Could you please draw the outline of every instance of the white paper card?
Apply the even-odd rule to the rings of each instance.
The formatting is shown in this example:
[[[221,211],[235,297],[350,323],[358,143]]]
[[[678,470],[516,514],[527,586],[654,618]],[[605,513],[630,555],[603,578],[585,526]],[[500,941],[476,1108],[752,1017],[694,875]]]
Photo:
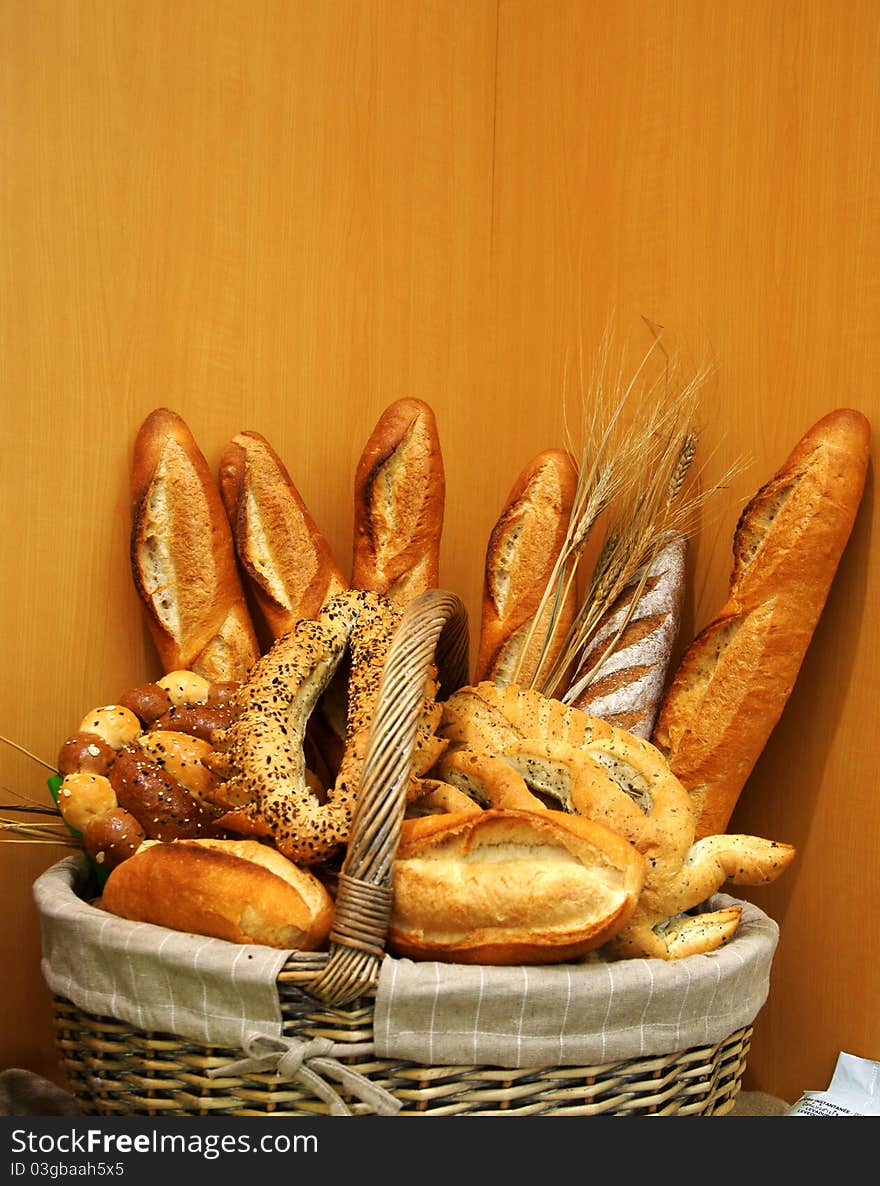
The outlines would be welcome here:
[[[846,1053],[840,1053],[834,1073],[827,1091],[806,1091],[785,1115],[791,1116],[880,1116],[880,1062],[863,1059]]]

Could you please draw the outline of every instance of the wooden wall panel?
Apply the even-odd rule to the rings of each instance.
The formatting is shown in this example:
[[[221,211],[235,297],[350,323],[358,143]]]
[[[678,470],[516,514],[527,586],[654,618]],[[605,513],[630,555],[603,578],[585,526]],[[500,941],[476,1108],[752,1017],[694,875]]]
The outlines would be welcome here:
[[[538,5],[511,0],[500,5],[493,241],[499,355],[509,367],[513,407],[558,398],[561,358],[597,341],[608,319],[632,344],[648,342],[641,318],[666,326],[667,343],[684,360],[715,364],[703,401],[703,448],[711,453],[707,474],[716,477],[738,458],[744,465],[723,499],[709,502],[693,556],[686,636],[691,637],[722,604],[730,569],[732,533],[743,502],[771,475],[807,427],[834,406],[855,405],[878,424],[876,315],[878,311],[878,40],[880,16],[875,5],[726,3]],[[839,1051],[880,1058],[875,1006],[880,930],[868,889],[880,871],[875,840],[880,822],[870,771],[878,745],[865,726],[876,714],[878,634],[873,471],[856,528],[796,689],[731,822],[730,828],[790,841],[800,849],[797,865],[775,887],[744,892],[769,910],[783,927],[770,998],[759,1019],[748,1074],[749,1085],[794,1100],[803,1089],[825,1087]]]
[[[692,556],[686,634],[709,619],[724,595],[738,510],[814,420],[834,406],[851,403],[878,423],[877,370],[879,11],[873,2],[658,2],[416,0],[54,3],[12,0],[0,8],[0,484],[0,627],[9,677],[0,693],[0,731],[49,760],[86,710],[158,671],[127,571],[127,456],[136,427],[151,408],[166,403],[185,416],[212,464],[234,431],[254,427],[276,444],[343,565],[350,559],[351,484],[358,453],[382,407],[404,393],[430,400],[440,423],[449,484],[441,579],[461,593],[476,621],[486,538],[515,474],[537,449],[563,442],[565,413],[578,410],[578,354],[590,363],[609,324],[633,359],[647,346],[647,321],[665,326],[668,345],[688,364],[715,363],[702,403],[708,479],[743,461],[724,498],[709,505]],[[880,1034],[872,993],[880,930],[868,887],[877,879],[880,808],[871,792],[879,655],[872,475],[855,531],[794,695],[739,805],[735,826],[797,843],[800,860],[783,882],[755,896],[783,927],[770,998],[757,1027],[748,1084],[788,1098],[826,1083],[839,1050],[880,1058]],[[0,1063],[55,1073],[30,883],[59,853],[7,845],[0,852],[5,902],[1,947],[15,974],[4,981]],[[5,747],[0,754],[0,784],[44,797],[41,768]]]

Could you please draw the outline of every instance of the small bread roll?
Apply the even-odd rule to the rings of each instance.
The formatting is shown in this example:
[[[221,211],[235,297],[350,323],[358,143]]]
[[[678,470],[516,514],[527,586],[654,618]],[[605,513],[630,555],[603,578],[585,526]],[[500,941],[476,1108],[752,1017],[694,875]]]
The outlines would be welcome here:
[[[103,815],[117,806],[117,799],[115,791],[109,779],[102,775],[85,772],[75,772],[65,776],[58,793],[58,805],[63,819],[68,826],[78,832],[82,833],[90,821]]]
[[[197,839],[146,844],[112,871],[104,888],[101,905],[111,913],[130,919],[243,944],[257,944],[289,950],[314,950],[322,946],[329,933],[334,907],[328,890],[316,876],[294,865],[277,851],[254,840]]]
[[[211,743],[186,733],[169,730],[154,730],[143,734],[137,741],[146,757],[159,765],[201,803],[210,802],[212,794],[216,787],[216,778],[205,763],[214,751]]]
[[[194,671],[184,670],[177,670],[165,674],[156,681],[157,685],[166,692],[172,705],[178,706],[182,705],[205,704],[209,697],[211,682],[202,675]]]
[[[415,818],[403,822],[399,849],[392,870],[393,908],[388,934],[389,948],[397,954],[416,959],[495,965],[554,963],[577,958],[605,943],[627,922],[635,907],[644,882],[644,860],[634,847],[610,829],[582,817],[549,810],[539,813],[494,809]]]
[[[140,720],[133,711],[119,704],[112,704],[95,708],[84,717],[79,726],[79,732],[94,734],[114,750],[119,750],[137,738],[143,729]]]
[[[144,830],[135,818],[123,808],[116,806],[105,813],[89,820],[83,830],[83,843],[86,850],[99,867],[110,870],[131,857],[138,849],[145,839]]]
[[[77,731],[65,739],[59,751],[57,762],[58,773],[63,777],[76,772],[84,772],[106,776],[116,757],[117,750],[95,732]]]

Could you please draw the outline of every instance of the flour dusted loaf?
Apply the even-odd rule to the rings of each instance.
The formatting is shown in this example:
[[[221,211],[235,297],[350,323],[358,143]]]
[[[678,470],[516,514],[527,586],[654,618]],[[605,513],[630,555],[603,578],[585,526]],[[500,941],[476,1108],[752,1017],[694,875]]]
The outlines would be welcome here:
[[[405,820],[392,873],[393,905],[387,941],[391,950],[408,958],[495,965],[550,963],[575,958],[599,947],[622,927],[634,910],[644,879],[644,861],[635,848],[610,829],[580,817],[557,811],[534,813],[512,810],[468,811]]]
[[[686,537],[677,533],[650,564],[643,585],[638,577],[630,583],[601,621],[580,658],[572,687],[575,693],[566,695],[565,700],[587,714],[598,717],[645,739],[650,738],[665,688],[673,653],[680,627],[685,587]]]
[[[822,418],[804,435],[776,474],[761,488],[742,512],[733,541],[734,563],[726,605],[688,647],[661,706],[653,739],[691,796],[698,819],[697,838],[725,831],[741,792],[789,698],[825,602],[862,497],[870,451],[870,425],[858,410],[838,409]]]
[[[185,421],[171,409],[157,408],[142,423],[135,440],[131,465],[132,510],[130,560],[135,587],[145,608],[147,621],[165,672],[189,669],[214,682],[243,680],[259,656],[259,648],[238,571],[230,527],[221,496],[206,461]]]
[[[257,603],[274,639],[290,631],[299,619],[315,619],[325,601],[346,588],[346,582],[327,541],[316,524],[282,460],[263,435],[246,430],[233,437],[221,455],[219,470],[220,489],[232,529],[237,555]]]

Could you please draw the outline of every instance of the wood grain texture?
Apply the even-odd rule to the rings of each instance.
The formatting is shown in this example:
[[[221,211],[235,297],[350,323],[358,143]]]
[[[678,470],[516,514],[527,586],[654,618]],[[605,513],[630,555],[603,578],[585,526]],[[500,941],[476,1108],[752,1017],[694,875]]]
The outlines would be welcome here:
[[[276,447],[344,568],[350,563],[352,485],[358,454],[383,407],[406,394],[432,403],[443,443],[448,492],[440,577],[477,619],[485,542],[514,476],[536,451],[564,443],[564,404],[578,406],[578,351],[589,363],[609,322],[636,357],[647,343],[645,319],[662,324],[682,356],[716,364],[702,405],[709,480],[737,457],[748,463],[706,512],[691,564],[684,630],[692,635],[720,606],[730,570],[730,539],[741,505],[771,474],[806,428],[834,405],[854,405],[880,426],[878,395],[880,12],[872,2],[720,0],[660,4],[451,0],[154,4],[11,0],[0,8],[0,441],[0,623],[9,678],[0,694],[0,730],[49,760],[84,713],[158,670],[128,572],[127,457],[139,422],[160,403],[181,412],[213,466],[233,433],[254,428]],[[873,474],[855,530],[795,691],[736,811],[735,827],[795,843],[801,855],[783,881],[755,896],[783,928],[769,1002],[758,1021],[748,1075],[751,1088],[789,1099],[827,1083],[839,1050],[877,1058],[880,1041],[872,972],[880,963],[880,923],[869,887],[877,880],[880,807],[872,786],[880,658]],[[0,1040],[0,1063],[47,1072],[54,1060],[29,884],[59,852],[3,847],[4,953],[17,974],[1,990],[6,1013],[17,1019]],[[45,798],[42,770],[3,748],[0,783]]]

